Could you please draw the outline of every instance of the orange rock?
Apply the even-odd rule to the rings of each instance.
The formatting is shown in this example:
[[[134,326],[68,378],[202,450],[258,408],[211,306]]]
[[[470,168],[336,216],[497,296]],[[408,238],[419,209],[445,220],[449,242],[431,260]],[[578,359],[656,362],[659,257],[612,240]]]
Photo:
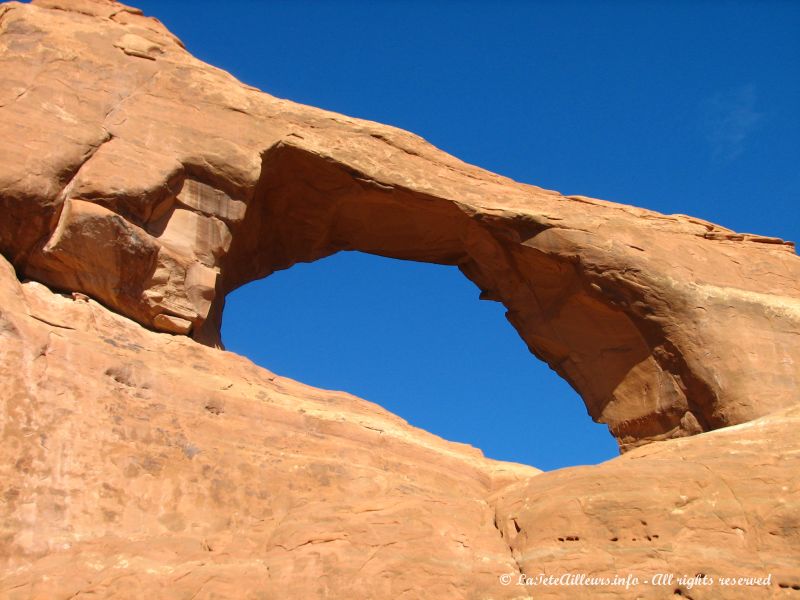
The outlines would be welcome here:
[[[643,583],[661,574],[676,576],[670,585],[638,585],[633,592],[617,589],[619,597],[660,598],[678,596],[704,598],[778,597],[779,591],[800,583],[800,533],[790,525],[796,518],[800,493],[800,457],[796,432],[800,422],[800,405],[758,420],[700,436],[642,447],[598,466],[563,469],[508,486],[489,499],[497,509],[498,524],[522,571],[532,575],[541,572],[559,577],[566,573],[586,573],[612,579],[616,575],[633,575]],[[598,588],[585,587],[568,596],[563,589],[536,589],[535,598],[599,598]],[[769,586],[723,586],[720,578],[761,577],[773,576]],[[679,576],[693,577],[701,572],[715,583],[693,589],[677,581]]]
[[[800,263],[790,244],[771,238],[738,234],[708,222],[680,215],[666,216],[650,211],[526,186],[466,164],[405,131],[275,99],[192,57],[160,23],[111,1],[8,3],[2,6],[3,109],[0,124],[5,159],[0,167],[1,206],[0,249],[23,275],[66,290],[82,292],[153,329],[190,332],[196,340],[216,345],[224,294],[243,284],[289,266],[346,250],[455,265],[482,290],[482,297],[505,303],[509,319],[534,353],[577,388],[594,420],[607,423],[625,450],[646,441],[678,437],[747,421],[793,403],[800,378],[796,364],[800,364]],[[103,206],[87,221],[88,204]]]
[[[800,262],[789,246],[771,238],[738,235],[710,223],[525,186],[462,163],[408,133],[271,98],[192,58],[160,24],[118,4],[86,1],[52,10],[9,3],[2,7],[4,82],[9,99],[0,124],[6,145],[15,145],[0,173],[6,227],[0,228],[0,247],[23,274],[66,290],[81,291],[154,329],[189,331],[189,326],[174,327],[175,319],[190,322],[195,339],[217,344],[222,298],[233,288],[299,261],[311,260],[345,249],[456,265],[490,297],[507,305],[509,318],[536,355],[545,360],[581,393],[593,418],[608,424],[624,448],[649,440],[681,436],[748,420],[794,402],[797,385]],[[90,230],[70,218],[70,205],[87,212],[86,202],[105,206],[107,213],[94,212]],[[211,270],[199,292],[188,283],[193,265]],[[118,260],[103,254],[116,242]],[[65,79],[86,94],[63,89]],[[35,4],[55,8],[56,1]]]
[[[789,242],[731,231],[692,217],[655,212],[526,186],[466,164],[406,132],[273,98],[192,57],[160,23],[111,0],[41,0],[0,5],[0,139],[0,363],[2,436],[0,440],[0,597],[278,598],[333,598],[718,597],[767,596],[800,587],[800,542],[797,525],[798,387],[800,380],[800,262]],[[481,298],[504,302],[510,319],[531,350],[579,390],[593,419],[607,424],[625,450],[661,439],[601,465],[542,474],[530,467],[486,460],[478,450],[432,437],[366,401],[289,382],[217,348],[224,295],[247,281],[344,249],[456,266],[481,289]],[[566,574],[638,576],[637,588],[519,585],[501,578]],[[771,576],[768,586],[736,587],[643,584],[658,573],[710,577]]]
[[[397,598],[661,598],[678,592],[694,598],[768,597],[800,584],[800,540],[797,522],[800,406],[752,422],[693,437],[647,445],[595,467],[576,467],[543,474],[531,467],[488,460],[469,446],[450,443],[417,429],[375,405],[343,393],[318,390],[274,375],[233,354],[201,345],[186,337],[152,332],[90,300],[55,294],[36,281],[20,285],[10,265],[0,258],[0,379],[3,391],[0,465],[0,597],[11,600],[65,598],[86,593],[102,598]],[[772,576],[770,586],[690,588],[676,581],[667,586],[642,583],[658,574],[692,577],[699,572],[711,577]],[[597,577],[638,577],[635,586],[519,586],[519,576],[590,574]]]
[[[36,282],[20,285],[10,265],[0,257],[0,379],[3,388],[0,487],[0,598],[57,598],[91,592],[102,597],[149,598],[217,597],[232,598],[283,597],[398,597],[423,585],[430,597],[517,597],[497,583],[497,575],[515,569],[513,558],[494,525],[494,509],[486,501],[493,489],[540,473],[535,468],[487,460],[474,448],[444,441],[413,427],[377,406],[346,394],[314,389],[274,375],[233,354],[197,344],[189,338],[151,332],[95,303],[55,294]]]

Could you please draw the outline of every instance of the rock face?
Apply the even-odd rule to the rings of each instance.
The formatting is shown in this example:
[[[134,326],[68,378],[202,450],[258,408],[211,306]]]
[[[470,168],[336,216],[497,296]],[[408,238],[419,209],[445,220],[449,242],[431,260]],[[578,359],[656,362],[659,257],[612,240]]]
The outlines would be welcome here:
[[[800,381],[800,261],[789,242],[736,233],[708,222],[553,192],[517,183],[458,161],[409,133],[272,98],[193,58],[161,24],[115,2],[48,0],[31,6],[8,3],[0,7],[1,43],[0,141],[5,158],[0,165],[0,249],[21,275],[64,290],[79,291],[154,330],[189,334],[200,342],[216,344],[225,294],[238,286],[294,264],[346,250],[455,265],[481,289],[483,298],[504,302],[510,319],[531,350],[579,390],[593,419],[607,423],[624,448],[649,440],[688,435],[746,421],[795,402]]]
[[[235,355],[200,345],[184,337],[153,333],[89,300],[56,295],[37,282],[20,285],[8,263],[0,258],[0,350],[3,393],[0,494],[0,599],[121,598],[380,598],[415,597],[424,573],[427,597],[515,597],[499,587],[497,575],[517,569],[511,554],[495,526],[488,495],[506,483],[537,475],[537,469],[487,460],[476,450],[423,433],[376,406],[343,393],[324,392],[276,376]]]
[[[800,262],[789,242],[734,232],[691,217],[659,213],[523,185],[465,164],[406,132],[273,98],[192,57],[160,23],[118,3],[98,0],[48,0],[0,5],[0,318],[1,443],[0,598],[301,598],[433,598],[620,597],[662,598],[671,594],[703,598],[787,595],[800,587],[800,496],[797,480],[800,367]],[[602,465],[540,474],[536,469],[486,460],[478,451],[430,436],[366,401],[289,382],[217,348],[225,293],[256,278],[345,249],[456,266],[482,290],[481,298],[500,301],[528,347],[579,390],[593,419],[607,424],[628,454]],[[584,587],[503,585],[502,574],[636,575],[772,576],[768,586],[691,588],[685,584]]]
[[[662,598],[682,595],[698,599],[792,596],[800,581],[800,406],[721,431],[647,445],[604,464],[542,473],[533,468],[487,460],[471,447],[446,442],[412,427],[373,404],[342,393],[324,392],[274,375],[233,354],[201,345],[186,337],[152,332],[79,294],[59,296],[37,282],[19,283],[10,265],[0,257],[0,372],[3,426],[0,447],[0,598],[11,600],[86,598],[152,599],[363,598],[471,599],[570,598]],[[572,574],[649,578],[658,573],[717,577],[772,576],[770,586],[689,588],[674,581],[667,586],[517,586],[521,572],[531,576]]]

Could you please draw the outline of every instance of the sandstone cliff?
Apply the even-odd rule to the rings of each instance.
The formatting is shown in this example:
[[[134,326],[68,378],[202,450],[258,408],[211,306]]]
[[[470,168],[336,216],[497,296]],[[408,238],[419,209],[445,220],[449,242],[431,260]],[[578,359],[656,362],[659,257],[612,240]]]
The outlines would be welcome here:
[[[273,98],[192,57],[160,23],[116,2],[98,0],[0,4],[0,253],[0,375],[2,386],[0,598],[301,598],[375,598],[662,597],[728,598],[795,594],[800,585],[800,497],[797,480],[800,361],[800,262],[789,242],[730,231],[715,224],[526,186],[463,163],[406,132]],[[292,383],[216,347],[225,294],[248,281],[345,249],[454,265],[482,289],[482,298],[504,302],[510,319],[531,350],[578,389],[592,417],[608,425],[627,454],[599,466],[547,472],[485,459],[477,450],[439,440],[365,401]],[[536,587],[502,584],[501,575],[580,573],[599,575],[773,575],[769,586]]]

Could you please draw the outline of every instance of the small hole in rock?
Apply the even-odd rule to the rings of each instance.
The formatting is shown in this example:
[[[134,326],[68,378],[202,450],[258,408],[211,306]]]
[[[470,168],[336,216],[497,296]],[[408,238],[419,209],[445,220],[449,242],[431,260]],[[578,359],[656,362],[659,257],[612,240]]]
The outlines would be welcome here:
[[[204,407],[206,411],[215,415],[219,415],[224,413],[224,407],[219,403],[215,401],[209,401]]]

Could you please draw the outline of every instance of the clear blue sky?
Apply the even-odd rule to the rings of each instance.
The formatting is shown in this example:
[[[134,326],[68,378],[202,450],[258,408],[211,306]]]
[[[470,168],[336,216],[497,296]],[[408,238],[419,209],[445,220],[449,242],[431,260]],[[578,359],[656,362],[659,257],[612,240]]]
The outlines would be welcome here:
[[[276,96],[409,129],[461,159],[517,179],[570,194],[582,194],[642,206],[663,212],[694,214],[737,230],[800,240],[800,2],[504,2],[220,2],[133,1],[147,13],[158,17],[201,58]],[[356,254],[341,254],[310,265],[298,265],[230,295],[223,328],[225,344],[275,372],[321,387],[346,390],[383,405],[418,426],[451,439],[471,443],[492,457],[528,463],[546,469],[605,460],[617,451],[604,426],[592,424],[577,394],[529,353],[504,318],[502,305],[477,301],[477,290],[453,268],[402,262]]]

